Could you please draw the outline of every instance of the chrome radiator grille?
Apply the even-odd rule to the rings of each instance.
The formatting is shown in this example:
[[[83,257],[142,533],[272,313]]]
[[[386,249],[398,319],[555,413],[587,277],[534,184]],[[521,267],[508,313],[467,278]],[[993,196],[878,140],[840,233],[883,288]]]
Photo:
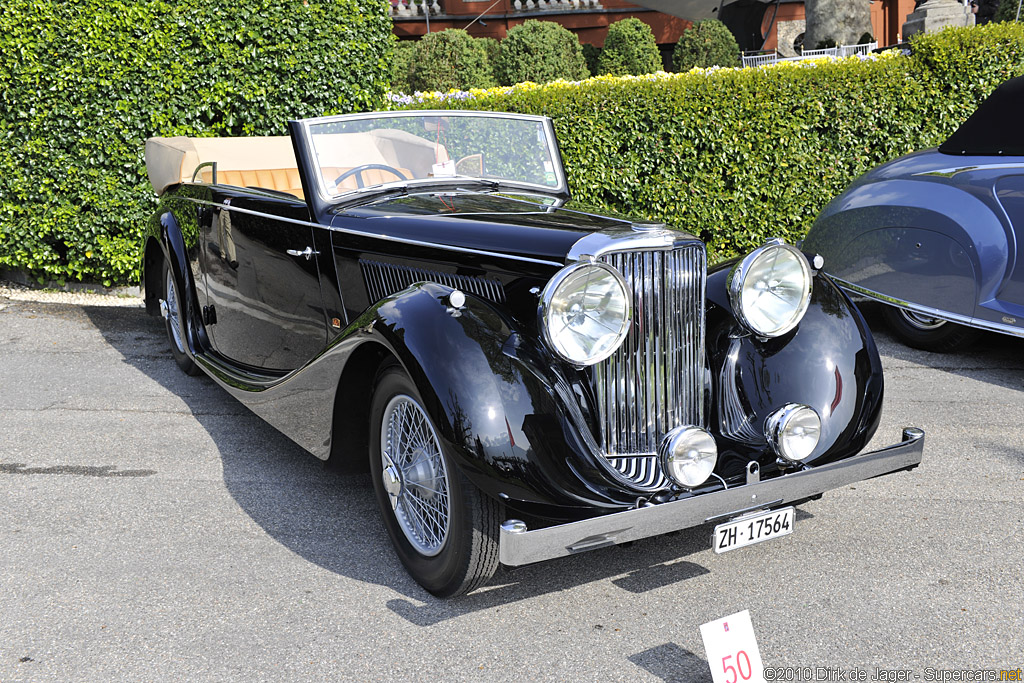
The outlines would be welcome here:
[[[603,255],[600,260],[618,269],[633,291],[633,322],[627,338],[613,356],[595,366],[596,389],[602,429],[601,445],[610,463],[621,473],[635,483],[647,487],[658,487],[665,482],[655,455],[662,436],[678,425],[703,425],[706,252],[702,244],[688,244],[671,250],[655,251],[614,252]]]
[[[504,303],[505,295],[501,282],[485,278],[452,274],[369,260],[360,259],[360,263],[371,304],[404,289],[416,282],[427,281],[433,282],[471,293],[497,303]]]

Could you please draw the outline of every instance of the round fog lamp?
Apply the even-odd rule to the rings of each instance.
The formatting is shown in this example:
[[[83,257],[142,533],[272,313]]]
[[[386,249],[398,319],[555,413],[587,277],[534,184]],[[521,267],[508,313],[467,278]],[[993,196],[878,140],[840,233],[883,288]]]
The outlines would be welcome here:
[[[693,488],[702,484],[711,476],[717,461],[717,446],[711,434],[699,427],[678,427],[668,433],[663,439],[659,449],[659,456],[663,470],[674,482],[686,488]]]
[[[819,442],[821,429],[821,421],[817,412],[809,406],[798,404],[789,404],[771,414],[765,422],[765,436],[774,453],[791,462],[802,461],[813,453]]]

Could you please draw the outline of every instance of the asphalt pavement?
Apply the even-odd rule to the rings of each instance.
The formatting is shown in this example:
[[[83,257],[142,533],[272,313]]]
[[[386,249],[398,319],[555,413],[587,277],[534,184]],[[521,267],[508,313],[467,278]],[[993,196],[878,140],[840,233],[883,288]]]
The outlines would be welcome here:
[[[911,671],[909,680],[942,680],[943,671],[1024,667],[1024,341],[991,335],[966,354],[940,355],[910,350],[878,332],[887,383],[883,423],[871,447],[897,442],[904,425],[927,431],[924,462],[917,470],[854,484],[799,507],[793,535],[721,555],[713,554],[707,527],[500,573],[486,588],[463,598],[443,602],[422,591],[401,568],[378,519],[368,476],[337,474],[267,425],[207,379],[182,375],[170,356],[161,322],[134,306],[18,300],[0,295],[0,681],[320,681],[324,680],[667,681],[711,680],[698,625],[748,609],[766,667],[792,667],[788,680],[825,680],[829,673]]]

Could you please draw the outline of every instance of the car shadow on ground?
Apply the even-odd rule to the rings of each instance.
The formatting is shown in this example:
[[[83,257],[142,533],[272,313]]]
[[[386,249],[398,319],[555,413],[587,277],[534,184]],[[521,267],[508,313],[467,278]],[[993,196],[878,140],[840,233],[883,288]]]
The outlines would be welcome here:
[[[181,399],[217,448],[227,491],[249,517],[278,542],[301,557],[329,571],[359,581],[386,586],[405,597],[388,600],[387,608],[411,623],[425,627],[463,615],[614,577],[611,583],[627,593],[639,594],[710,573],[706,567],[685,558],[710,548],[711,526],[705,526],[535,565],[513,569],[501,568],[490,584],[471,594],[454,600],[438,600],[420,588],[403,570],[380,523],[369,475],[337,473],[249,411],[206,376],[188,377],[181,372],[171,357],[162,320],[147,316],[144,310],[85,306],[81,309],[114,350],[129,364]],[[798,510],[798,519],[813,516]]]
[[[1024,339],[997,333],[983,333],[980,338],[963,351],[946,353],[936,353],[912,348],[904,345],[890,332],[881,315],[882,304],[863,300],[856,302],[867,322],[883,356],[913,363],[974,380],[1013,390],[1024,390]]]

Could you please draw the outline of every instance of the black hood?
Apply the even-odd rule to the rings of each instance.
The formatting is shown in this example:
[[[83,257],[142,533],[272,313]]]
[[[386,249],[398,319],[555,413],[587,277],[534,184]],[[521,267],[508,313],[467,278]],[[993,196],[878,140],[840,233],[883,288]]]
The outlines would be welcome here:
[[[627,226],[632,222],[626,218],[612,218],[564,207],[564,201],[548,197],[518,196],[460,191],[391,195],[340,209],[332,225],[342,227],[350,219],[358,219],[362,230],[370,228],[388,235],[459,247],[477,249],[562,263],[574,243],[584,236],[593,232]]]

